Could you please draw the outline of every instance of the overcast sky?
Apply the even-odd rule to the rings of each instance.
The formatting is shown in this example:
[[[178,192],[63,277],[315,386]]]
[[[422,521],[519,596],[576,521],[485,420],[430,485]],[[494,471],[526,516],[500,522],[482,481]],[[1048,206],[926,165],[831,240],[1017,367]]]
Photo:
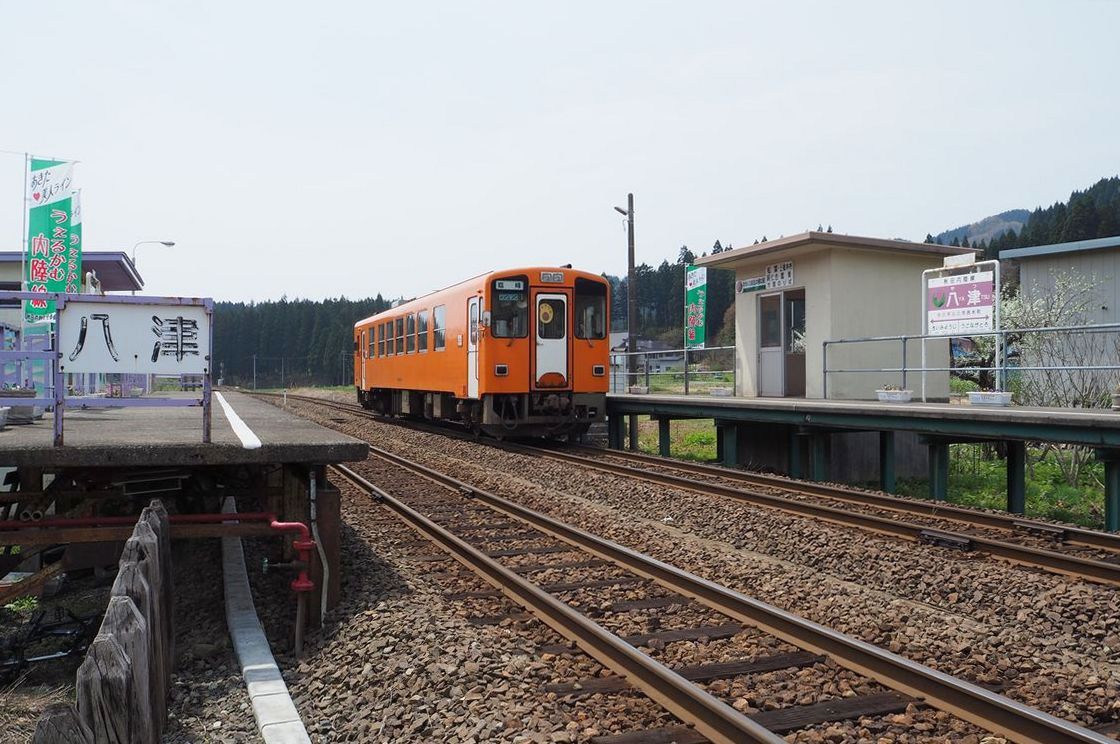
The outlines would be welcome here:
[[[699,254],[717,239],[735,246],[831,223],[837,232],[914,239],[1010,208],[1045,206],[1120,170],[1118,2],[752,3],[738,2],[172,3],[134,2],[4,3],[0,8],[0,149],[77,159],[87,250],[128,250],[139,240],[171,239],[176,247],[141,246],[137,261],[151,292],[238,299],[419,294],[495,267],[569,262],[592,271],[625,272],[625,230],[613,207],[635,192],[638,260],[657,264],[685,243]],[[23,157],[0,153],[0,241],[8,251],[20,246]]]

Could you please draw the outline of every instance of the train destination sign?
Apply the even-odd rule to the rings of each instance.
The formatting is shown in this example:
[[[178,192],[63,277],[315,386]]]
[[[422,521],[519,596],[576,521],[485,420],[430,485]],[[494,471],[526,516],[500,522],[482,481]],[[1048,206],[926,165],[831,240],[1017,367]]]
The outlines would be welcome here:
[[[204,306],[134,303],[82,302],[68,302],[59,313],[58,326],[61,370],[70,373],[208,374],[211,334],[210,317]]]

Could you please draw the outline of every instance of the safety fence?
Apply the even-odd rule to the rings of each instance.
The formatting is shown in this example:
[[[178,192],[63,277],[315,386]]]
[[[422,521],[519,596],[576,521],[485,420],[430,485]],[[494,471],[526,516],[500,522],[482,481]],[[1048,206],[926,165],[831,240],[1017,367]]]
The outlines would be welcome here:
[[[102,623],[77,672],[76,704],[60,703],[48,707],[39,719],[32,744],[92,744],[96,742],[134,742],[142,744],[159,742],[167,719],[166,704],[175,655],[173,624],[174,609],[169,518],[160,501],[154,500],[142,512],[124,548]]]
[[[1000,329],[961,337],[969,339],[976,350],[971,360],[954,365],[950,354],[948,366],[926,364],[928,341],[950,343],[950,336],[915,334],[825,340],[822,345],[822,389],[824,398],[828,399],[830,376],[857,374],[891,375],[904,391],[909,389],[916,373],[920,377],[924,399],[925,372],[947,372],[960,376],[989,378],[995,391],[1014,390],[1036,405],[1061,406],[1090,406],[1103,404],[1110,393],[1117,391],[1117,372],[1120,368],[1120,323]],[[844,345],[875,345],[897,345],[898,366],[830,368],[829,349]],[[916,365],[911,363],[916,355],[922,361]]]
[[[632,352],[612,352],[610,359],[611,370],[610,391],[615,393],[636,392],[672,394],[733,395],[736,378],[734,345],[701,349],[688,349],[651,350]]]

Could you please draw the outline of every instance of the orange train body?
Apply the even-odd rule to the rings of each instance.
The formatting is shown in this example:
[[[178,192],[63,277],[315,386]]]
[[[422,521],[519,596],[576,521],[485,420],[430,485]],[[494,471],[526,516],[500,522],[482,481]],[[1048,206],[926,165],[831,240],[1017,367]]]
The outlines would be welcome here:
[[[496,435],[551,435],[583,433],[591,423],[603,420],[609,381],[609,285],[602,277],[567,267],[531,267],[489,272],[355,323],[355,383],[359,402],[366,408],[388,414],[463,421],[473,429]]]

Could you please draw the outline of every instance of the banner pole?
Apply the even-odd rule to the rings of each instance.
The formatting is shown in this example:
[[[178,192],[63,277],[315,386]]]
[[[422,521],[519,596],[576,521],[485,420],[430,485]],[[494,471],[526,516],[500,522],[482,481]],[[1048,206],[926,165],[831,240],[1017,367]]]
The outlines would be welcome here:
[[[21,240],[21,264],[20,287],[23,292],[28,290],[27,278],[28,224],[28,214],[29,202],[28,198],[29,176],[29,166],[30,154],[25,151],[23,169],[23,194]],[[20,300],[20,325],[19,350],[26,350],[26,303]],[[20,360],[17,370],[18,377],[17,386],[22,388],[25,378],[24,362]]]

